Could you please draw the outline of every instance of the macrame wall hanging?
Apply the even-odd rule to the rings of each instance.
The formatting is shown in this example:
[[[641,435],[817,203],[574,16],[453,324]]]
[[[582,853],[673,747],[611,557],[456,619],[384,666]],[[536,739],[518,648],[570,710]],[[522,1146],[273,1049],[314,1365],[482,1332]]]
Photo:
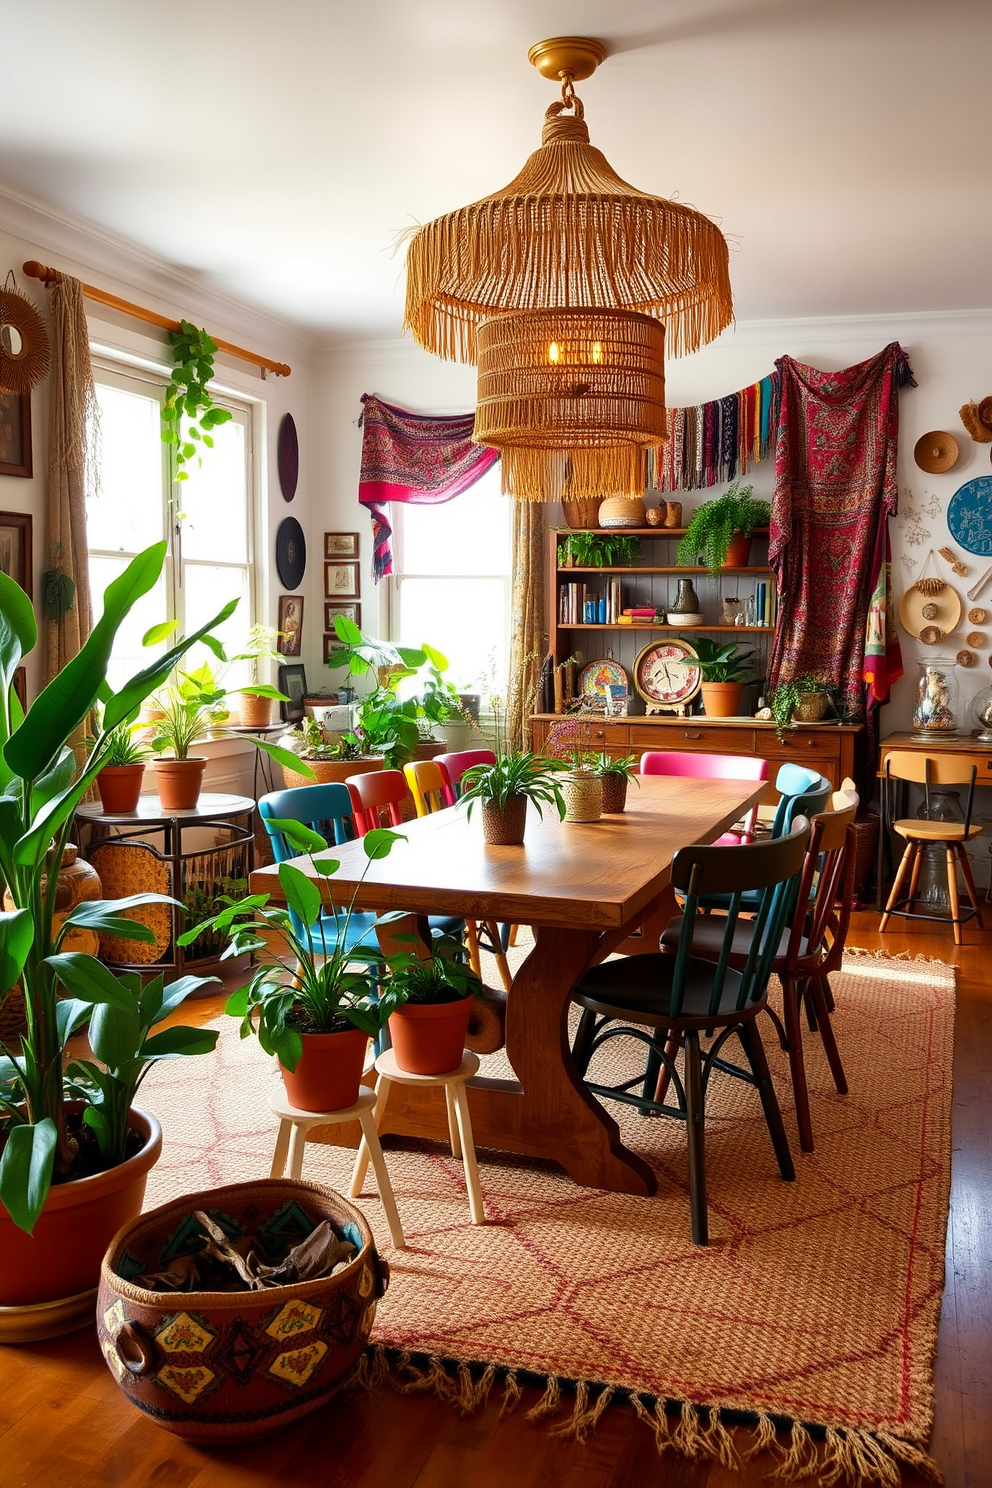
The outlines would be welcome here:
[[[49,370],[50,358],[49,338],[44,320],[31,300],[17,288],[12,270],[0,291],[0,391],[22,394],[29,392],[43,380]]]

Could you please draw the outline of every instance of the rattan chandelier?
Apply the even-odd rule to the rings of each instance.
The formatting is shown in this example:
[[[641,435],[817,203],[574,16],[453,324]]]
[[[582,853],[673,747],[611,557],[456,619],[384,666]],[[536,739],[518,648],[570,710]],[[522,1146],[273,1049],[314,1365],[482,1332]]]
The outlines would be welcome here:
[[[574,94],[574,81],[590,76],[607,53],[601,42],[585,38],[559,38],[533,46],[528,57],[544,76],[562,80],[562,98],[548,107],[541,145],[506,189],[426,224],[412,236],[408,250],[405,325],[422,347],[443,358],[479,363],[479,392],[475,440],[501,448],[504,490],[524,499],[571,499],[608,494],[640,494],[644,489],[645,451],[665,439],[663,351],[683,356],[716,337],[732,320],[727,242],[713,221],[689,207],[643,192],[623,181],[589,140],[582,102]]]

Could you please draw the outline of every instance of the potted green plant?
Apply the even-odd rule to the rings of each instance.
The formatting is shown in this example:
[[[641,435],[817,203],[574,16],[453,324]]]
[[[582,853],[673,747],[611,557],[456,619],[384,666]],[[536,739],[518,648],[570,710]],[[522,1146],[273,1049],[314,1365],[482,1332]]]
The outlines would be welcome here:
[[[640,538],[619,533],[601,534],[584,531],[569,531],[564,541],[559,546],[559,562],[562,567],[594,568],[630,565],[634,563],[640,550]]]
[[[249,665],[249,683],[235,690],[240,698],[238,708],[241,724],[246,727],[265,728],[270,724],[272,707],[274,699],[272,690],[259,684],[259,664],[264,661],[276,661],[280,659],[275,647],[280,637],[275,628],[259,624],[250,628],[244,650],[229,658],[231,662],[247,661]]]
[[[429,950],[389,956],[390,973],[381,996],[382,1010],[386,1016],[397,1066],[408,1073],[432,1075],[451,1071],[461,1063],[474,999],[482,996],[483,984],[465,960],[462,944],[452,937],[436,937]],[[414,939],[400,934],[395,940]]]
[[[147,903],[175,902],[154,893],[117,901],[85,901],[76,905],[55,929],[56,888],[76,809],[102,768],[111,730],[136,719],[143,700],[160,688],[187,650],[233,614],[236,601],[111,693],[105,681],[115,635],[137,602],[155,589],[165,560],[165,542],[139,554],[105,590],[103,612],[84,645],[23,714],[13,686],[16,669],[38,641],[32,601],[13,580],[0,572],[0,754],[5,806],[0,815],[0,868],[13,908],[0,914],[0,1002],[18,982],[24,998],[26,1027],[20,1055],[0,1058],[0,1307],[43,1307],[49,1333],[77,1325],[83,1315],[78,1295],[97,1285],[101,1255],[116,1228],[140,1209],[146,1172],[157,1156],[160,1138],[153,1118],[134,1112],[121,1119],[147,1061],[205,1049],[210,1035],[175,1029],[149,1031],[202,980],[188,977],[161,993],[130,972],[115,976],[93,956],[63,949],[72,930],[85,929],[151,942],[153,931],[120,912]],[[68,1038],[89,1017],[94,1055],[104,1064],[103,1081],[76,1080],[68,1095],[63,1082],[63,1057]],[[105,705],[100,733],[80,763],[71,745],[101,696]],[[69,1298],[63,1310],[48,1304]],[[60,1001],[60,984],[72,997]],[[120,1146],[122,1119],[128,1134]]]
[[[717,574],[721,568],[745,567],[749,561],[752,532],[759,527],[767,526],[770,520],[770,505],[768,501],[753,498],[753,485],[743,486],[736,480],[723,495],[696,508],[677,550],[677,564],[694,568],[703,559],[711,574]]]
[[[779,683],[772,693],[769,702],[777,733],[781,738],[782,730],[795,727],[797,723],[811,723],[821,721],[830,705],[834,690],[833,686],[809,674],[804,674],[789,681]]]
[[[109,731],[102,759],[102,766],[97,776],[97,785],[104,810],[108,815],[133,813],[137,807],[149,751],[147,745],[135,738],[134,725],[125,721]]]
[[[327,742],[321,725],[316,719],[306,718],[287,738],[291,739],[290,752],[296,756],[310,773],[306,776],[294,765],[285,765],[283,769],[284,782],[288,789],[314,783],[323,783],[345,780],[350,775],[383,769],[384,755],[370,753],[368,747],[356,733],[345,732],[338,741]]]
[[[613,757],[603,752],[595,762],[594,768],[602,783],[602,810],[604,814],[618,814],[624,811],[629,780],[633,777],[636,785],[637,756]]]
[[[744,686],[750,678],[750,662],[755,652],[744,651],[734,643],[719,645],[706,637],[701,637],[693,643],[701,673],[701,689],[706,717],[733,717],[738,715]]]
[[[281,862],[276,869],[287,907],[270,904],[270,895],[251,895],[239,901],[229,900],[226,907],[179,938],[185,946],[205,932],[227,934],[230,943],[225,957],[255,953],[261,957],[247,986],[234,993],[225,1005],[227,1013],[241,1020],[241,1037],[256,1036],[264,1052],[277,1058],[289,1100],[299,1109],[326,1111],[345,1108],[356,1101],[369,1037],[378,1033],[384,1018],[375,994],[384,958],[376,942],[375,927],[401,916],[354,916],[355,898],[372,861],[386,857],[401,834],[378,827],[360,839],[368,862],[346,908],[325,909],[318,880],[330,880],[340,867],[337,860],[321,856],[329,845],[319,833],[294,820],[274,819],[269,826],[282,833],[290,845],[309,858],[317,881],[290,862]]]
[[[532,752],[509,752],[498,756],[494,764],[481,764],[470,767],[462,777],[462,791],[459,804],[465,805],[469,819],[476,802],[481,803],[484,841],[491,845],[521,845],[524,839],[528,802],[532,802],[541,815],[543,805],[553,805],[562,821],[565,816],[565,804],[556,774],[568,767],[565,761],[538,756]]]

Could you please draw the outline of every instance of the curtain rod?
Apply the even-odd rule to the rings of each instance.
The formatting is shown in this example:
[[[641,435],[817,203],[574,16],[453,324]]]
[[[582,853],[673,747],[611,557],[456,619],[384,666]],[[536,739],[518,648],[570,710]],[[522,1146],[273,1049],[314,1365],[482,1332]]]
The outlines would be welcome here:
[[[166,317],[83,282],[81,286],[83,295],[89,299],[166,330],[178,333],[181,329],[180,322]],[[219,351],[250,363],[279,376],[291,376],[291,367],[214,337]],[[46,285],[61,281],[61,272],[36,261],[27,261],[21,267],[26,276],[43,281]]]

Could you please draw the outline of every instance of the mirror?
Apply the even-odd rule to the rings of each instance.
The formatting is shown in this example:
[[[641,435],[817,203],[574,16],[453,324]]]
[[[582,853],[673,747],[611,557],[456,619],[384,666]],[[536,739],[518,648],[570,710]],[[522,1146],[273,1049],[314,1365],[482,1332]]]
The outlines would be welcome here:
[[[21,360],[26,353],[26,346],[24,338],[17,326],[6,322],[0,324],[0,355],[13,360]]]

